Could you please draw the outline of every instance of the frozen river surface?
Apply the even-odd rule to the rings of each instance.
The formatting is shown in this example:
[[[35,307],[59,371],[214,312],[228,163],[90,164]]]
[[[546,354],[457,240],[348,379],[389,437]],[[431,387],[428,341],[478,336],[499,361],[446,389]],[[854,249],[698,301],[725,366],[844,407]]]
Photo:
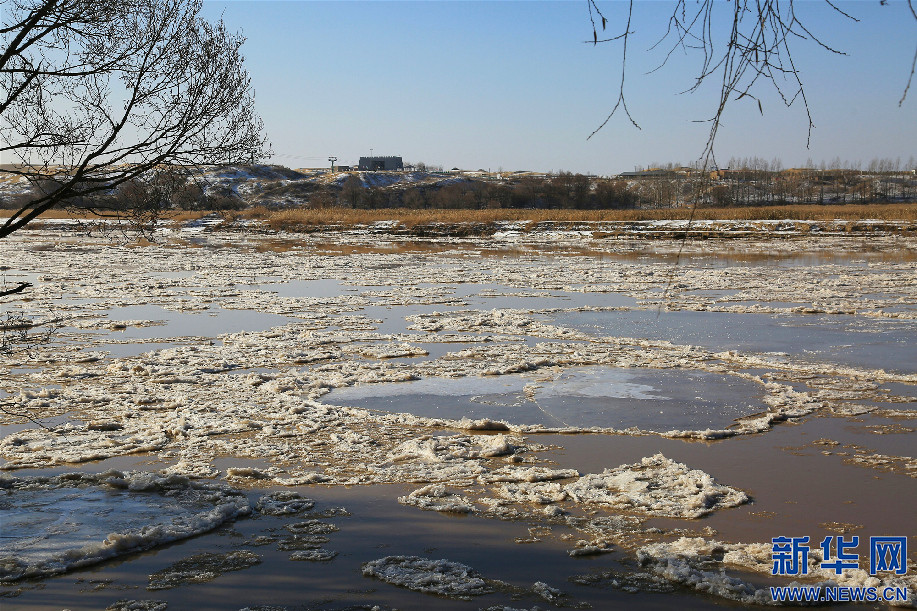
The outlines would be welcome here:
[[[0,243],[5,282],[34,282],[27,300],[5,300],[2,314],[55,321],[53,334],[0,360],[0,468],[0,587],[4,609],[210,609],[505,608],[710,607],[769,602],[768,586],[786,583],[772,574],[771,537],[906,535],[915,564],[917,353],[917,240],[896,234],[688,241],[676,266],[677,241],[616,239],[579,231],[408,241],[372,231],[266,235],[168,232],[159,244],[125,246],[50,229],[21,233]],[[915,575],[868,574],[867,545],[861,544],[859,567],[835,576],[812,555],[808,581],[907,587],[916,594]]]

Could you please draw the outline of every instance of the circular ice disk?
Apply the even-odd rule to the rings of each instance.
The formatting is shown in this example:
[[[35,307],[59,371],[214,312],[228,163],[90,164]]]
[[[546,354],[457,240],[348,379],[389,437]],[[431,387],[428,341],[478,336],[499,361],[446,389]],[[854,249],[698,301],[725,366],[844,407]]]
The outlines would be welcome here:
[[[547,427],[600,428],[626,429],[634,427],[649,432],[667,432],[675,430],[727,429],[736,419],[767,409],[762,402],[763,390],[760,384],[735,376],[696,370],[618,368],[597,366],[569,369],[551,381],[537,381],[529,374],[512,374],[489,377],[470,377],[454,379],[426,378],[415,381],[361,385],[333,390],[324,400],[330,403],[426,417],[460,420],[464,418],[503,421],[515,425],[542,425]]]
[[[535,389],[533,400],[547,414],[569,426],[584,427],[603,427],[621,429],[635,427],[642,430],[656,432],[684,430],[722,429],[732,425],[735,419],[763,410],[763,388],[754,382],[734,376],[703,371],[675,369],[627,369],[597,367],[568,370],[551,382],[544,383]]]

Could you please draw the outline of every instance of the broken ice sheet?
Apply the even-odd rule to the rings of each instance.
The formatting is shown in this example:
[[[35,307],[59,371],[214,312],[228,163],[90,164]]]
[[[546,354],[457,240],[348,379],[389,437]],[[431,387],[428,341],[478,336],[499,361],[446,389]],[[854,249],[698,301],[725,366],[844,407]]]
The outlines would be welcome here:
[[[0,581],[11,581],[26,577],[45,576],[100,562],[109,558],[150,548],[212,530],[227,521],[250,512],[248,501],[242,493],[217,484],[190,482],[187,478],[146,473],[110,471],[102,474],[74,473],[51,477],[0,478],[0,508],[3,512],[3,537],[0,541]]]
[[[265,329],[278,323],[253,312],[297,319],[269,331],[213,336],[212,341],[140,354],[137,343],[105,362],[100,345],[86,345],[78,363],[74,345],[98,334],[75,330],[60,348],[39,351],[36,368],[17,374],[18,363],[0,363],[9,401],[40,418],[69,413],[85,430],[15,432],[0,448],[11,469],[118,455],[145,448],[176,463],[174,471],[212,477],[215,457],[226,456],[233,475],[281,475],[273,484],[398,482],[433,487],[412,498],[433,508],[471,500],[488,517],[553,520],[569,509],[570,524],[591,534],[577,550],[629,548],[644,535],[636,530],[647,515],[675,515],[695,497],[677,492],[665,469],[654,475],[639,462],[594,475],[537,472],[536,426],[516,426],[525,414],[583,425],[614,417],[611,427],[627,427],[632,416],[640,432],[714,428],[698,435],[675,431],[673,437],[720,439],[738,411],[741,417],[728,434],[764,432],[774,424],[824,409],[837,416],[852,401],[878,400],[870,379],[901,398],[912,396],[917,377],[874,371],[880,366],[900,371],[914,353],[914,316],[884,320],[891,307],[915,303],[915,287],[899,280],[914,275],[914,258],[875,265],[854,262],[849,269],[804,261],[781,266],[778,283],[757,264],[680,267],[682,286],[669,293],[674,313],[646,310],[532,311],[536,308],[595,306],[649,307],[662,295],[667,270],[680,246],[660,241],[647,254],[597,263],[592,255],[554,256],[584,239],[525,232],[537,259],[508,256],[468,259],[437,253],[455,243],[432,243],[408,257],[385,252],[385,237],[328,237],[344,251],[359,243],[370,250],[333,258],[308,247],[284,256],[245,247],[185,249],[123,248],[97,242],[91,260],[104,274],[77,268],[71,252],[50,248],[60,236],[48,236],[39,262],[18,242],[2,243],[4,262],[49,273],[28,308],[58,304],[59,293],[86,293],[68,312],[107,324],[100,312],[150,303],[149,316],[173,324],[104,334],[113,341],[129,341],[133,335],[203,333],[202,326],[247,318],[243,329]],[[428,379],[457,381],[428,393],[437,421],[406,416],[428,397],[412,391],[384,414],[339,408],[326,390],[345,387],[383,388],[382,382],[423,378],[387,388],[417,388]],[[443,397],[460,396],[456,415],[510,422],[506,436],[471,434],[496,424],[444,422]],[[732,242],[740,254],[806,251],[811,246],[795,240]],[[285,563],[293,552],[323,549],[322,535],[286,534],[275,542]],[[913,237],[878,235],[868,241],[887,251],[913,250]],[[325,517],[277,499],[261,508],[302,519]],[[817,301],[848,312],[828,315],[774,310]],[[646,491],[625,495],[607,485],[644,472]],[[608,516],[600,503],[562,499],[580,486],[608,496]],[[342,294],[355,269],[376,294]],[[432,357],[404,362],[379,361],[422,345]],[[850,380],[855,386],[798,385],[816,375]],[[849,250],[848,238],[827,238],[813,249],[826,252]],[[30,398],[20,392],[61,384],[54,396]],[[185,280],[150,286],[150,273],[166,273]],[[599,250],[629,251],[623,240],[602,240]],[[237,458],[265,460],[267,466],[245,472]],[[887,461],[888,445],[855,459]],[[254,282],[290,284],[225,287],[251,275]],[[903,418],[910,405],[896,400],[894,416]],[[369,346],[380,350],[357,360],[349,357]],[[710,241],[693,247],[710,261]],[[569,303],[557,291],[584,290]],[[609,290],[627,293],[630,303],[619,303]],[[760,370],[758,382],[738,372]],[[462,249],[477,250],[485,242],[468,242]],[[536,370],[537,374],[478,377]],[[133,269],[162,269],[134,277]],[[170,270],[196,270],[190,278]],[[240,239],[212,234],[228,244]],[[494,383],[494,390],[466,385]],[[691,410],[672,409],[682,400]],[[576,518],[582,508],[592,517]]]
[[[324,562],[328,562],[332,560],[338,555],[338,551],[329,550],[321,548],[317,548],[318,549],[305,550],[293,552],[290,556],[290,560],[295,561]]]
[[[336,525],[316,519],[313,519],[285,525],[286,529],[295,534],[312,535],[322,535],[338,531],[339,529]]]
[[[167,602],[159,600],[137,600],[121,599],[108,606],[105,611],[166,611],[168,607]]]

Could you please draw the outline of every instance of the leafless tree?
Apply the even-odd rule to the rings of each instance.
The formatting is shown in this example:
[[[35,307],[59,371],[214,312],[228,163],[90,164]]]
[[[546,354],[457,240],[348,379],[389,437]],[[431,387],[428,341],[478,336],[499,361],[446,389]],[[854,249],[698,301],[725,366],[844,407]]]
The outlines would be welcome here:
[[[1,0],[0,5],[0,155],[6,164],[2,169],[26,182],[30,192],[1,202],[11,215],[0,221],[0,239],[7,237],[55,205],[126,217],[136,226],[149,227],[158,217],[169,194],[180,187],[176,167],[257,160],[266,154],[267,145],[241,52],[243,36],[228,32],[222,22],[210,24],[199,16],[203,0]],[[6,314],[0,321],[0,354],[11,354],[47,342],[54,322],[38,323],[19,314]],[[0,298],[22,292],[31,285],[22,281],[15,286],[0,286]]]
[[[359,175],[355,174],[351,174],[344,182],[340,194],[341,203],[352,208],[358,208],[364,199],[366,190]]]
[[[125,214],[131,232],[150,238],[158,222],[169,210],[179,207],[179,199],[191,189],[197,187],[200,199],[204,198],[203,189],[188,179],[186,173],[173,166],[159,166],[141,176],[120,184],[106,200],[92,202],[91,206],[100,206],[107,210]]]
[[[57,204],[104,210],[103,199],[88,197],[108,192],[162,167],[253,161],[265,155],[267,146],[261,121],[254,109],[254,97],[241,52],[243,36],[228,32],[222,22],[212,24],[199,17],[202,0],[3,0],[0,28],[0,154],[9,164],[3,169],[26,180],[34,194],[0,224],[1,240]]]
[[[665,34],[651,48],[661,48],[664,55],[658,70],[677,52],[698,58],[699,68],[688,92],[694,92],[709,80],[719,83],[719,99],[712,117],[706,146],[701,156],[705,169],[713,160],[713,146],[727,103],[744,98],[754,100],[763,115],[763,106],[758,92],[761,85],[770,85],[786,106],[802,104],[808,120],[808,142],[814,124],[803,81],[794,59],[798,45],[806,41],[813,42],[829,53],[844,54],[814,32],[811,24],[796,12],[797,0],[676,0]],[[625,91],[628,54],[633,35],[634,1],[630,0],[622,9],[623,30],[610,37],[602,37],[612,21],[602,11],[596,0],[587,0],[592,31],[591,44],[618,42],[622,45],[620,84],[616,101],[610,112],[589,138],[602,129],[617,112],[622,111],[631,123],[639,128],[627,105]],[[824,0],[825,13],[856,21],[854,17],[829,0]],[[916,51],[899,105],[904,103],[917,67]],[[917,21],[916,0],[905,0],[911,15]]]

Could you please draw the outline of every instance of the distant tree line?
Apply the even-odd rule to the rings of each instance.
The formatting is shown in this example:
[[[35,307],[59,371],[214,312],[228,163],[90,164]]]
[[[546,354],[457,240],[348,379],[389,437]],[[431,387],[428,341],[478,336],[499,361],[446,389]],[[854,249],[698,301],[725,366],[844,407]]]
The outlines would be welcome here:
[[[357,175],[352,175],[339,187],[323,187],[311,195],[307,204],[314,207],[339,206],[370,209],[405,207],[415,209],[448,209],[519,208],[542,209],[643,209],[681,207],[696,204],[707,207],[753,206],[799,204],[856,204],[917,201],[917,178],[912,170],[890,169],[880,164],[873,170],[842,168],[765,169],[759,165],[740,166],[736,168],[711,172],[689,171],[685,168],[658,169],[643,176],[600,178],[566,172],[542,176],[526,176],[498,181],[458,178],[446,184],[415,186],[395,185],[384,187],[367,187]]]
[[[175,166],[156,169],[122,183],[106,191],[97,191],[90,194],[73,196],[62,200],[55,206],[60,208],[92,210],[102,215],[124,211],[130,211],[132,215],[154,217],[172,210],[237,210],[245,207],[249,204],[230,189],[205,185],[192,170]],[[19,195],[0,199],[0,209],[18,209],[60,188],[61,180],[45,179],[36,182],[32,189]]]
[[[366,187],[358,175],[351,175],[337,190],[333,187],[326,188],[325,193],[316,192],[311,199],[327,205],[338,205],[355,208],[377,209],[384,208],[439,209],[530,208],[605,209],[633,208],[638,204],[624,181],[595,178],[566,172],[546,177],[530,176],[496,181],[459,177],[431,185],[395,185],[384,187]]]
[[[518,174],[468,176],[455,174],[430,183],[397,182],[372,187],[372,174],[352,173],[341,183],[327,183],[306,179],[279,180],[236,192],[227,186],[204,183],[201,172],[176,166],[161,167],[105,191],[63,201],[61,206],[115,212],[124,210],[153,219],[172,210],[237,210],[252,205],[283,207],[383,209],[388,208],[435,209],[646,209],[688,206],[721,207],[796,204],[857,204],[917,201],[917,176],[913,167],[889,160],[874,160],[864,169],[835,161],[815,167],[784,169],[778,160],[731,159],[729,168],[706,172],[677,164],[654,164],[650,168],[615,177],[599,177],[563,172],[540,175]],[[28,193],[2,200],[4,207],[19,208],[29,200],[60,187],[50,180],[39,183]]]
[[[727,170],[717,172],[715,186],[710,189],[708,204],[716,206],[735,206],[776,205],[788,203],[823,204],[863,204],[914,201],[917,197],[917,161],[913,156],[905,164],[899,159],[874,159],[868,163],[842,161],[838,158],[817,164],[810,159],[800,168],[784,169],[779,159],[769,161],[756,157],[739,159],[730,158]]]

